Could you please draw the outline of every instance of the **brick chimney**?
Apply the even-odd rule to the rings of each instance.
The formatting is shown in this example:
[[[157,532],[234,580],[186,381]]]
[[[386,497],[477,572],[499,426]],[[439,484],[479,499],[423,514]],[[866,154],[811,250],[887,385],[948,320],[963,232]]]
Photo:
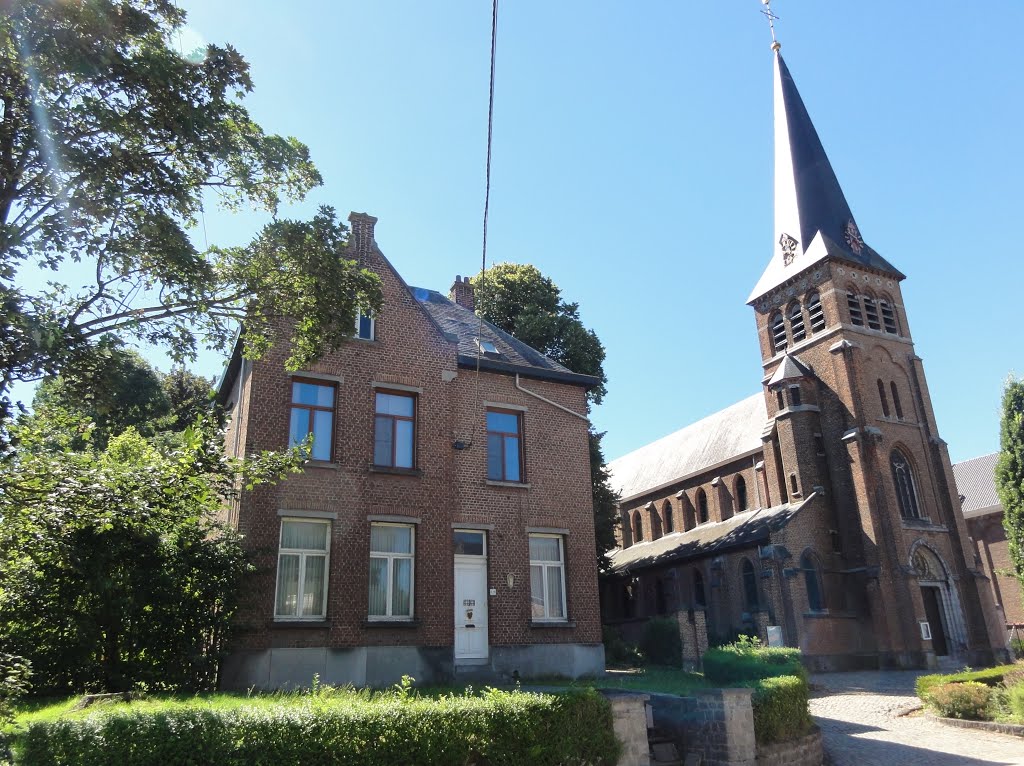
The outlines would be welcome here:
[[[350,241],[352,256],[358,263],[363,264],[364,256],[371,252],[374,247],[374,228],[378,219],[366,213],[351,212],[348,218],[351,232]]]
[[[464,277],[457,275],[448,295],[449,299],[455,303],[472,311],[475,309],[474,289],[468,276]]]

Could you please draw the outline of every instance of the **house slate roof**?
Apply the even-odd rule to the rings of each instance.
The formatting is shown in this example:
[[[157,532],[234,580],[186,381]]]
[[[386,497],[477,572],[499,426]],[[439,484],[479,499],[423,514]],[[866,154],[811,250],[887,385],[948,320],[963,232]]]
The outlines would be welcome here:
[[[770,508],[745,511],[721,522],[705,522],[686,532],[670,533],[656,540],[638,542],[627,548],[614,550],[608,554],[612,572],[622,572],[705,557],[738,548],[747,547],[767,541],[771,533],[780,530],[803,506],[806,500],[799,504],[783,504]]]
[[[479,360],[480,368],[498,372],[519,373],[529,377],[577,384],[589,387],[598,385],[601,381],[595,377],[574,372],[483,319],[472,311],[455,303],[440,292],[424,288],[410,287],[413,296],[425,309],[430,317],[440,326],[447,336],[458,343],[458,366],[475,368]],[[498,353],[484,352],[478,347],[477,338],[492,342]]]
[[[753,453],[762,448],[762,432],[768,417],[763,393],[758,393],[608,463],[611,485],[624,501],[651,492],[737,458]]]
[[[1001,510],[1001,505],[996,491],[995,478],[995,470],[999,452],[956,463],[952,466],[958,491],[964,498],[962,509],[964,516],[968,517]]]

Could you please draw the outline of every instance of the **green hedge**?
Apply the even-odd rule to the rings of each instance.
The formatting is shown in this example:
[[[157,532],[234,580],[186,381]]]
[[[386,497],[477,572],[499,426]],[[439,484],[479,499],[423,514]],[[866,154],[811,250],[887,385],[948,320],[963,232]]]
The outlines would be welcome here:
[[[941,717],[972,720],[986,720],[992,692],[991,686],[975,681],[958,682],[934,685],[928,689],[928,706]]]
[[[703,668],[705,677],[713,683],[728,684],[785,675],[797,676],[806,680],[807,672],[800,660],[800,650],[795,648],[767,647],[755,644],[738,643],[710,649],[703,655]]]
[[[355,695],[324,700],[313,697],[304,703],[219,710],[195,704],[152,710],[114,709],[85,717],[31,725],[21,741],[16,762],[20,766],[107,766],[168,766],[213,763],[223,766],[275,766],[293,763],[337,764],[346,766],[447,765],[525,766],[567,764],[615,764],[620,748],[612,733],[611,709],[606,699],[591,689],[558,696],[488,690],[481,696],[449,696],[436,699],[397,696],[377,698]]]
[[[917,679],[915,688],[918,697],[924,702],[928,702],[929,692],[933,687],[944,684],[974,681],[982,683],[988,686],[995,686],[1003,682],[1005,675],[1010,672],[1021,669],[1022,665],[1018,663],[973,671],[966,671],[950,674],[933,674],[921,676]]]
[[[656,617],[649,620],[644,627],[640,647],[649,662],[660,665],[677,666],[682,663],[682,648],[678,622],[675,618],[665,617]]]
[[[762,678],[755,684],[752,700],[755,735],[756,740],[760,745],[797,738],[809,732],[812,726],[812,722],[808,706],[809,686],[804,677],[790,675]]]

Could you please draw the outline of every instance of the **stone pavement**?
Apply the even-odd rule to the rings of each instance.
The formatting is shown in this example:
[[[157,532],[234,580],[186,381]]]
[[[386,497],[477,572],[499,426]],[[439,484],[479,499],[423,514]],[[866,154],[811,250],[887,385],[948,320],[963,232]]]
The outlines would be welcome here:
[[[914,689],[914,681],[921,672],[909,671],[816,674],[811,676],[812,690],[810,709],[822,731],[827,763],[833,766],[1024,766],[1024,738],[946,726],[920,715],[903,715],[919,705]]]

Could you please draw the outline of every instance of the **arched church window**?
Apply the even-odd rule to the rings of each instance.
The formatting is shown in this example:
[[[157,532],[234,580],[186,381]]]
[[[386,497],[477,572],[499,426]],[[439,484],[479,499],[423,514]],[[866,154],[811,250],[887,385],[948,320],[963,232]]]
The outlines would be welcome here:
[[[782,314],[778,312],[773,315],[770,321],[770,329],[773,351],[774,353],[778,353],[786,349],[787,343],[785,324]]]
[[[662,526],[660,517],[656,506],[652,505],[650,509],[651,540],[658,540],[662,535]]]
[[[706,599],[703,576],[698,569],[693,569],[693,601],[695,606],[706,607]]]
[[[893,401],[893,405],[898,419],[902,420],[904,416],[898,389],[894,381],[890,381],[890,387]]]
[[[819,332],[826,328],[826,323],[820,296],[816,291],[809,296],[807,305],[810,323],[811,334]]]
[[[878,378],[877,382],[877,386],[881,404],[883,414],[886,418],[890,416],[890,411],[884,384],[882,380]]]
[[[851,291],[848,291],[847,295],[848,307],[852,324],[859,326],[863,326],[864,324],[860,301],[857,295]]]
[[[635,511],[633,518],[633,534],[634,542],[638,542],[643,541],[643,524],[641,515],[639,511]]]
[[[863,301],[867,325],[870,329],[877,330],[881,330],[877,305],[873,296],[869,295],[864,295]]]
[[[738,511],[741,512],[747,510],[748,506],[747,490],[744,476],[740,475],[736,477],[735,486],[735,490],[734,494],[736,499],[736,506]]]
[[[789,308],[788,313],[792,338],[794,343],[802,341],[806,336],[802,308],[799,302],[794,301]]]
[[[664,528],[665,534],[674,531],[673,514],[673,509],[670,501],[666,500],[663,506]]]
[[[759,607],[759,602],[756,572],[753,565],[749,559],[744,558],[741,566],[745,609],[749,612],[757,611]]]
[[[892,303],[882,298],[879,303],[884,329],[887,333],[895,334],[899,334],[898,327],[896,321],[894,309]]]
[[[697,495],[698,523],[705,523],[709,520],[708,503],[707,494],[703,489],[699,489]]]
[[[825,609],[820,571],[820,567],[813,553],[806,550],[802,555],[800,561],[800,566],[804,576],[808,600],[808,606],[811,611],[820,611]]]
[[[906,457],[899,449],[892,451],[890,459],[895,487],[901,514],[905,518],[916,519],[921,517],[915,481],[910,463]]]

